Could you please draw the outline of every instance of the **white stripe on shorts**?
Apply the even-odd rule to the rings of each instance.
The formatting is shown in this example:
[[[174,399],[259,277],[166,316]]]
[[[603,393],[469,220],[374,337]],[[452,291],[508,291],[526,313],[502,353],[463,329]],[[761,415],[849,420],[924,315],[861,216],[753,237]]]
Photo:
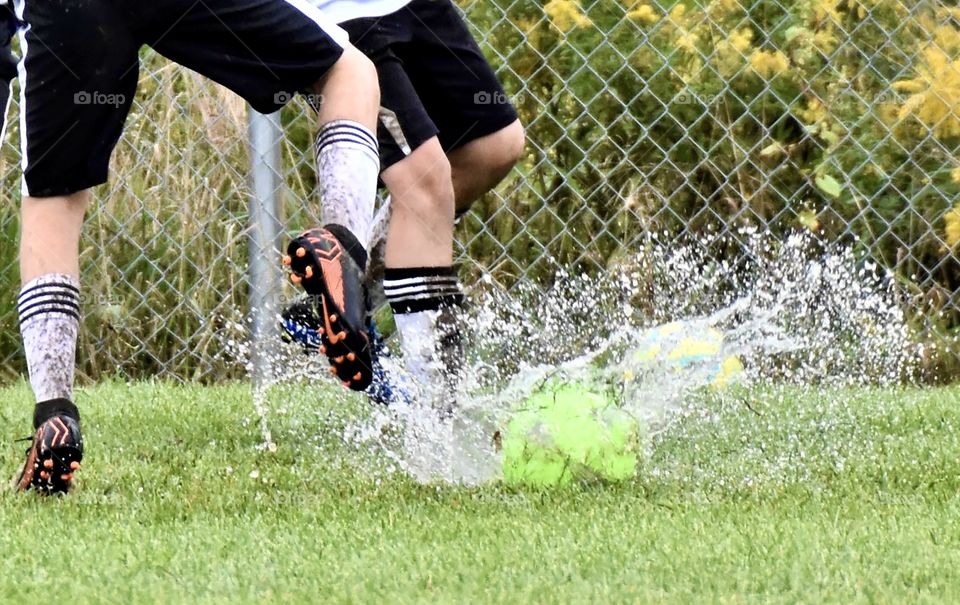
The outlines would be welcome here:
[[[27,149],[28,149],[27,138],[26,117],[27,113],[25,93],[27,88],[27,77],[25,62],[28,52],[28,44],[25,36],[30,29],[30,25],[28,24],[19,29],[20,48],[21,56],[17,66],[20,86],[19,107],[20,140],[21,154],[21,191],[23,196],[29,196],[26,180],[26,174],[29,163]],[[14,0],[14,8],[16,16],[20,21],[24,23],[25,0]]]

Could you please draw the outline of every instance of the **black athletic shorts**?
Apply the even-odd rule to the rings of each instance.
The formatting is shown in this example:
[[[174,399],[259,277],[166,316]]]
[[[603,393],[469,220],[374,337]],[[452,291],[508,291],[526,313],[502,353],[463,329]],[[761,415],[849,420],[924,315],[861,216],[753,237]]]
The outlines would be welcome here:
[[[502,129],[516,120],[517,116],[493,70],[483,55],[451,0],[414,0],[399,11],[382,17],[354,19],[340,24],[349,33],[351,43],[367,55],[376,65],[381,91],[381,107],[378,131],[382,169],[387,168],[436,135],[444,150],[449,152],[469,142]]]
[[[322,78],[341,55],[347,34],[304,0],[16,0],[17,17],[28,25],[20,30],[22,59],[19,68],[21,91],[22,156],[25,194],[42,197],[69,194],[106,182],[110,155],[117,142],[136,91],[140,48],[147,44],[161,54],[235,91],[260,112],[269,113],[281,108],[297,91],[303,90]]]

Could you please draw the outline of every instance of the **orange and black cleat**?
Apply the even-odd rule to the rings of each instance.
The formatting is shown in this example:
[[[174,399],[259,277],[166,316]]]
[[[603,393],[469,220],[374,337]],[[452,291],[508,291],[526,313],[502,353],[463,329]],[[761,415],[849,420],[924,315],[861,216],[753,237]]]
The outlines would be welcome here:
[[[290,278],[293,283],[301,286],[310,295],[311,311],[320,325],[318,330],[322,344],[318,349],[330,359],[331,370],[345,385],[354,390],[363,391],[370,385],[372,378],[371,346],[366,328],[366,298],[362,281],[368,254],[350,231],[339,225],[332,224],[322,228],[315,228],[305,232],[291,242],[282,263],[292,270]]]
[[[83,443],[78,422],[73,416],[60,414],[50,417],[40,423],[26,453],[26,461],[16,480],[16,488],[21,491],[33,489],[44,495],[69,492],[73,484],[74,473],[79,470],[83,454]]]

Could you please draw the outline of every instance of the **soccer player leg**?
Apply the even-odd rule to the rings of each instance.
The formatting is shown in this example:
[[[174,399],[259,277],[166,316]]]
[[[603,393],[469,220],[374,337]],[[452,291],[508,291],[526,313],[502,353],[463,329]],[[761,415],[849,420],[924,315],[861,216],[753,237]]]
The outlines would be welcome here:
[[[389,353],[373,319],[373,305],[383,301],[382,289],[376,279],[382,279],[384,241],[392,207],[388,197],[374,217],[370,229],[356,224],[367,217],[366,212],[357,213],[362,206],[345,199],[335,191],[323,191],[323,221],[338,224],[352,224],[351,231],[370,233],[357,238],[366,249],[368,258],[364,282],[367,306],[367,322],[368,338],[372,351],[372,381],[365,391],[373,402],[388,405],[409,403],[410,397],[401,380],[385,363]],[[352,57],[347,56],[338,62],[338,66],[346,68],[333,72],[323,83],[325,90],[321,95],[313,97],[321,122],[330,123],[345,111],[356,110],[351,101],[356,86],[370,86],[364,73],[370,64],[351,66]],[[305,351],[330,350],[319,334],[325,327],[321,320],[322,310],[316,311],[316,297],[308,297],[287,305],[282,314],[282,329],[287,340],[298,343]],[[318,166],[322,173],[334,168],[335,153],[364,151],[363,147],[356,146],[358,133],[354,131],[338,137],[344,149],[324,143],[333,140],[322,128],[318,141]],[[376,56],[370,45],[380,48],[387,43],[387,39],[377,33],[376,20],[360,19],[349,22],[348,30],[366,43],[362,53],[368,56]],[[321,183],[328,188],[337,187],[339,170],[330,177],[321,179]],[[390,154],[390,147],[383,148],[382,133],[378,132],[378,143],[381,164],[385,154]],[[375,175],[365,178],[361,185],[374,188],[377,180]],[[361,76],[360,82],[338,81],[338,78],[356,78]],[[293,249],[289,263],[294,264],[297,250]],[[361,198],[368,199],[366,192]],[[371,34],[364,38],[363,33]]]
[[[19,68],[21,91],[21,146],[23,169],[20,256],[22,288],[16,301],[30,381],[35,397],[34,422],[35,433],[17,482],[19,490],[36,489],[44,493],[68,491],[83,454],[78,411],[73,402],[73,384],[80,311],[79,244],[82,221],[90,199],[88,188],[106,182],[109,157],[117,141],[136,86],[138,63],[137,46],[123,17],[117,14],[109,3],[92,2],[67,12],[49,2],[18,3],[18,17],[31,25],[19,33],[24,57]]]
[[[379,96],[375,70],[372,63],[352,46],[346,46],[340,58],[325,78],[314,85],[313,105],[317,110],[320,126],[315,145],[317,172],[322,207],[319,226],[305,232],[291,242],[284,261],[292,270],[291,279],[302,286],[311,297],[321,342],[319,349],[331,361],[331,371],[350,389],[365,390],[370,386],[375,372],[374,351],[367,329],[367,305],[363,279],[367,264],[367,247],[371,236],[379,168],[379,152],[374,132]]]
[[[383,287],[387,299],[391,306],[400,335],[405,367],[429,398],[448,408],[453,404],[461,377],[463,356],[458,313],[462,300],[457,274],[452,264],[454,198],[449,165],[436,137],[432,137],[383,172],[382,178],[391,193],[393,212],[387,239]]]
[[[346,33],[304,0],[236,0],[213,4],[183,0],[168,0],[162,14],[151,22],[158,51],[239,93],[258,111],[268,113],[278,110],[299,92],[310,93],[322,123],[317,142],[318,172],[323,204],[319,226],[300,235],[290,244],[285,261],[292,271],[291,279],[311,295],[321,338],[320,350],[332,361],[331,371],[349,387],[361,391],[370,383],[371,349],[365,327],[365,304],[361,279],[366,261],[364,242],[372,219],[379,162],[373,130],[379,98],[373,65],[348,44]]]
[[[464,347],[461,328],[463,297],[455,267],[449,266],[432,266],[428,267],[387,268],[384,280],[384,290],[392,308],[396,325],[400,335],[404,366],[417,385],[422,400],[446,413],[452,412],[457,402],[458,391],[464,378]]]
[[[320,126],[315,145],[317,172],[322,207],[319,226],[302,234],[291,243],[284,261],[292,270],[291,279],[302,286],[311,297],[319,321],[320,349],[330,359],[332,372],[352,390],[365,390],[370,386],[376,371],[373,347],[367,329],[367,300],[363,279],[367,264],[367,248],[371,234],[379,168],[379,152],[374,132],[379,96],[374,65],[353,47],[347,45],[340,59],[323,81],[317,83],[313,105],[317,109]]]

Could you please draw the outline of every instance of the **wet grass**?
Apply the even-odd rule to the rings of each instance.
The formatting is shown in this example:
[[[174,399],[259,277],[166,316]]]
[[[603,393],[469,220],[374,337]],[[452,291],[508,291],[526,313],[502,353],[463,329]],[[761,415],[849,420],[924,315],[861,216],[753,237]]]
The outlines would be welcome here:
[[[80,392],[88,452],[78,490],[65,499],[45,499],[4,490],[0,496],[0,602],[34,601],[164,603],[197,602],[683,602],[722,603],[865,602],[956,602],[960,597],[960,535],[954,527],[960,512],[960,389],[769,390],[708,399],[659,437],[639,479],[627,484],[538,492],[493,485],[480,488],[424,487],[396,475],[373,477],[358,472],[325,431],[323,389],[306,396],[287,386],[271,394],[271,422],[278,451],[263,451],[247,385],[209,387],[108,383]],[[29,392],[23,385],[0,390],[4,472],[13,473],[23,450],[12,441],[27,434]]]

